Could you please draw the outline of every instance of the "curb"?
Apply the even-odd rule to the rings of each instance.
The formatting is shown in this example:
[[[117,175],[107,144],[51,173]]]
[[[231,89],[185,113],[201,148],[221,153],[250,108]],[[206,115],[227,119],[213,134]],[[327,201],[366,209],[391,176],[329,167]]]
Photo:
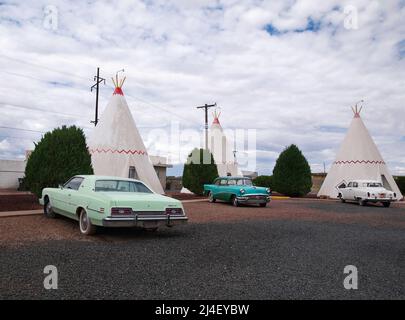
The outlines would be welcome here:
[[[43,210],[41,209],[35,209],[37,210],[33,210],[15,211],[8,211],[0,212],[0,218],[11,217],[25,216],[32,215],[39,215],[43,213]]]

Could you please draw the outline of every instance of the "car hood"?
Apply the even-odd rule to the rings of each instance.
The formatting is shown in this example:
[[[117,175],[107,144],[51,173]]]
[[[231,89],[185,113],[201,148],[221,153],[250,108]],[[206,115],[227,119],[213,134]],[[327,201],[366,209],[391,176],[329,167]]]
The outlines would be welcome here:
[[[97,194],[110,201],[111,206],[124,207],[129,207],[136,211],[136,210],[149,211],[164,211],[167,207],[176,208],[182,208],[182,205],[180,201],[169,197],[157,194],[149,193],[139,193],[117,192],[97,192]]]
[[[240,189],[244,189],[245,190],[245,194],[268,194],[267,192],[267,188],[263,187],[249,186],[240,186],[239,190]]]

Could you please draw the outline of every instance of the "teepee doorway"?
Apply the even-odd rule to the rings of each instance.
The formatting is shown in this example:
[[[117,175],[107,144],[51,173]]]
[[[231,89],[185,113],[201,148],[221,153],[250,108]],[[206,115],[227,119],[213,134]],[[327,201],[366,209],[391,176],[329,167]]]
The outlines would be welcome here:
[[[386,175],[381,175],[381,180],[384,188],[388,190],[392,191],[391,185],[389,183],[385,176]]]
[[[129,170],[128,178],[133,179],[139,179],[135,166],[131,166],[130,165]]]

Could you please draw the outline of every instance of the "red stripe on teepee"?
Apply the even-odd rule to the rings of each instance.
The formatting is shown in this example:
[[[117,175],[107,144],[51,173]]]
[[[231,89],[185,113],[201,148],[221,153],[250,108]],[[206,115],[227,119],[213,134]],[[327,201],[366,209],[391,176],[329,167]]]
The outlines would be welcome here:
[[[124,95],[122,89],[120,87],[116,87],[113,94],[114,95],[118,94],[119,95]]]
[[[138,150],[128,150],[120,149],[122,150],[114,149],[100,149],[96,148],[98,149],[89,149],[89,152],[92,153],[111,153],[126,154],[130,154],[147,155],[147,153],[146,151]]]
[[[350,160],[348,161],[335,161],[334,164],[385,164],[385,162],[384,161],[366,160]]]

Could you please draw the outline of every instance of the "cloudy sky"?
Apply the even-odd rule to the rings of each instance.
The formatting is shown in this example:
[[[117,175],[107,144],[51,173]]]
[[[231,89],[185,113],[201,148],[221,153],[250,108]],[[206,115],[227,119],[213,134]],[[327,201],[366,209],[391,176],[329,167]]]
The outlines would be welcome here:
[[[33,148],[33,141],[40,139],[42,133],[64,124],[81,126],[87,134],[91,134],[95,95],[89,91],[97,67],[101,67],[101,76],[108,80],[101,88],[100,109],[103,110],[112,92],[111,76],[123,68],[128,79],[123,88],[132,113],[151,154],[170,155],[174,152],[169,144],[155,142],[149,133],[155,129],[167,130],[176,123],[182,130],[202,130],[203,113],[194,107],[206,103],[217,102],[221,109],[221,124],[228,129],[256,129],[257,170],[262,174],[271,174],[276,157],[288,144],[295,143],[300,147],[309,161],[313,171],[323,171],[323,162],[328,169],[333,160],[353,115],[349,106],[364,98],[362,116],[392,172],[405,175],[405,4],[404,0],[372,1],[303,0],[291,1],[226,0],[222,1],[183,0],[161,1],[146,0],[122,1],[16,1],[0,0],[0,159],[24,159],[24,150]],[[174,167],[168,174],[180,174],[180,160],[171,156]]]

